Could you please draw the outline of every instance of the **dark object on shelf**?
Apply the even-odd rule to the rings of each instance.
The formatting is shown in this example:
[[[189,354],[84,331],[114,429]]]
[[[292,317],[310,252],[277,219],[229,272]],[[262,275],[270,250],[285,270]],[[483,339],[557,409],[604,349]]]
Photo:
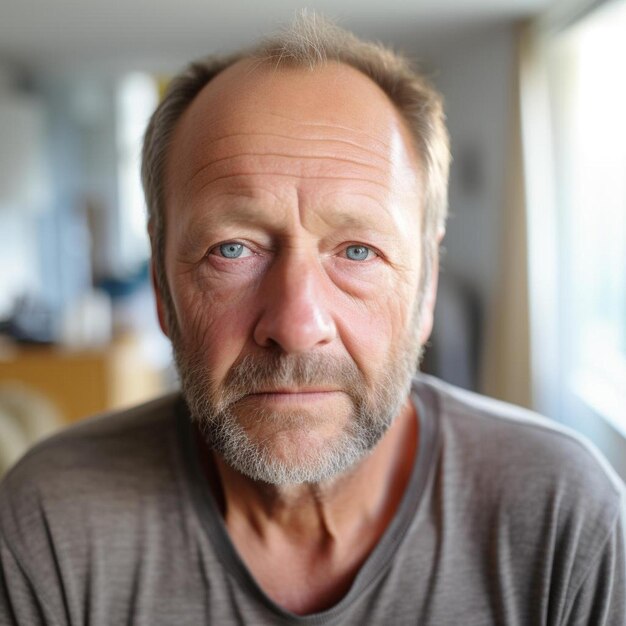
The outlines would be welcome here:
[[[52,311],[42,303],[27,297],[20,297],[15,304],[13,310],[8,318],[0,321],[0,334],[7,336],[19,343],[45,345],[53,344],[57,342],[56,318]]]

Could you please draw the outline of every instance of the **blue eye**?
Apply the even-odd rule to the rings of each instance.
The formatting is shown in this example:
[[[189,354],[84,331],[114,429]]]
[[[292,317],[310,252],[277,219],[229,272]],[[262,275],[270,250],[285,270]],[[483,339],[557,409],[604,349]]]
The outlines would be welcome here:
[[[240,257],[244,251],[245,247],[242,244],[234,242],[228,242],[219,246],[219,249],[221,256],[232,259]]]
[[[361,245],[351,245],[346,248],[345,253],[347,258],[354,261],[363,261],[369,259],[370,255],[374,255],[374,252],[369,248],[365,246]]]

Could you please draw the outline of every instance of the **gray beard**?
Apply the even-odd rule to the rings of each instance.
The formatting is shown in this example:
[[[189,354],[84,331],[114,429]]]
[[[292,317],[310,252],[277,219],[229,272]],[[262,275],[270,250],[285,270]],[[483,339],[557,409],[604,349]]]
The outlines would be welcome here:
[[[208,444],[230,467],[254,480],[274,485],[326,482],[347,471],[373,449],[387,431],[407,397],[421,350],[414,335],[405,345],[396,358],[390,360],[381,378],[371,390],[353,360],[319,354],[287,355],[275,351],[248,355],[233,365],[221,386],[216,388],[215,382],[200,353],[182,348],[180,340],[175,342],[174,351],[183,392],[191,413]],[[286,419],[291,427],[306,429],[313,417],[305,410],[275,413],[267,408],[250,405],[249,394],[268,389],[327,385],[341,389],[351,399],[352,411],[340,435],[324,443],[323,449],[314,456],[304,450],[287,462],[273,454],[271,442],[254,439],[242,424],[236,411],[246,405],[248,421],[255,424],[280,420],[284,426]]]

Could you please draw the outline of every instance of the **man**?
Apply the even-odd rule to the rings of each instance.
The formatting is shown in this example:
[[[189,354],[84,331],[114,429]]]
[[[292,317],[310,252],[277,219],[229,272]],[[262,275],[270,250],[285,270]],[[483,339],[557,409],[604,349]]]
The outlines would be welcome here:
[[[306,16],[279,37],[235,57],[198,63],[176,79],[149,124],[144,146],[143,177],[148,201],[159,319],[173,346],[184,393],[77,427],[36,448],[6,477],[0,497],[1,559],[0,622],[22,624],[612,624],[626,623],[623,493],[616,478],[579,439],[517,409],[458,390],[425,376],[410,380],[432,323],[439,246],[445,219],[448,148],[440,98],[398,55]]]

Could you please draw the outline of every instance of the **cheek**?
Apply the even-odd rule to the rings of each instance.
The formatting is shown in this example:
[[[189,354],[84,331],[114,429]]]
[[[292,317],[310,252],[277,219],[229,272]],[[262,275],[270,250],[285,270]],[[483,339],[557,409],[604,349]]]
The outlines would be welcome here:
[[[194,281],[181,283],[173,295],[179,321],[182,342],[193,353],[200,356],[216,380],[222,380],[230,368],[242,353],[251,335],[254,318],[254,311],[246,290],[235,290],[224,293],[217,289],[211,289]]]
[[[341,313],[337,316],[339,332],[343,343],[360,370],[366,375],[375,375],[382,369],[387,367],[388,362],[397,352],[401,342],[405,341],[407,328],[411,322],[412,300],[403,300],[401,296],[391,296],[357,304],[351,303],[350,307],[342,307]]]

